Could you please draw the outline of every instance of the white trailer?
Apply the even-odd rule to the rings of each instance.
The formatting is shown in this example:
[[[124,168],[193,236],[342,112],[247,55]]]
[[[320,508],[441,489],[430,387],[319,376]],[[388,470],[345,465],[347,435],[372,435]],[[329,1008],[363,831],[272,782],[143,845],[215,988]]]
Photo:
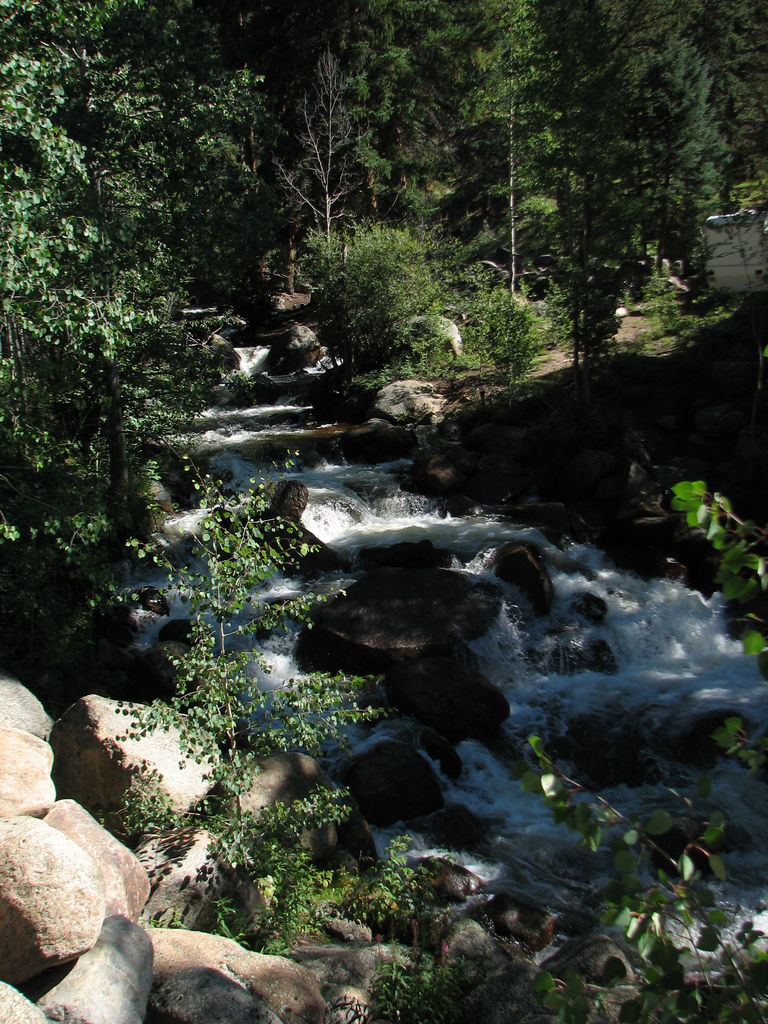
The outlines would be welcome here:
[[[707,247],[707,281],[710,287],[728,289],[743,292],[754,292],[768,289],[768,213],[751,210],[736,213],[709,217],[704,224],[704,236]]]

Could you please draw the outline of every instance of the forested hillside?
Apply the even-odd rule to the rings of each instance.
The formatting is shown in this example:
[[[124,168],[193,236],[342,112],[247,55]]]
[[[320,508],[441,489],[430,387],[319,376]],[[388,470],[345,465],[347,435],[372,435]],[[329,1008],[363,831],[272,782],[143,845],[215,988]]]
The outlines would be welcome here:
[[[0,0],[1,331],[0,387],[0,607],[9,665],[81,657],[76,639],[90,630],[88,603],[106,584],[115,552],[147,524],[147,494],[166,436],[202,402],[217,371],[204,324],[197,330],[178,315],[185,305],[213,306],[257,318],[275,292],[313,285],[326,341],[351,377],[413,352],[411,336],[390,334],[391,312],[378,319],[374,283],[393,282],[384,304],[402,303],[400,324],[421,313],[458,315],[471,306],[476,322],[508,323],[524,314],[499,291],[528,285],[543,257],[558,267],[557,314],[574,363],[576,386],[589,403],[589,363],[608,335],[615,301],[665,260],[678,261],[687,275],[701,268],[699,229],[703,216],[768,202],[768,29],[758,0],[672,5],[654,0],[362,0],[352,3],[186,0]],[[500,367],[512,358],[501,346]]]

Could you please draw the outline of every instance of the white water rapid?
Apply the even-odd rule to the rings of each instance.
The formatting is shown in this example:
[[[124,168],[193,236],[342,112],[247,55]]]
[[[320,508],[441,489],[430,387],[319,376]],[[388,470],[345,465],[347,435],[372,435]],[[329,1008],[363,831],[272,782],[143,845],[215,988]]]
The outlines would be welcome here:
[[[313,589],[333,589],[355,578],[354,556],[361,548],[427,538],[452,553],[454,569],[491,579],[505,590],[505,606],[493,628],[471,646],[479,671],[504,691],[512,711],[498,738],[489,744],[467,739],[456,747],[464,768],[456,781],[439,774],[447,803],[463,803],[483,821],[491,837],[490,853],[482,859],[463,850],[435,850],[425,837],[404,824],[376,831],[382,849],[390,837],[408,830],[418,853],[444,853],[486,878],[490,889],[504,886],[555,910],[595,905],[608,860],[580,850],[573,835],[554,823],[540,800],[523,792],[509,768],[525,749],[527,735],[536,733],[552,744],[586,717],[601,724],[582,734],[584,744],[609,744],[613,732],[646,738],[653,763],[653,783],[613,785],[601,792],[626,815],[646,815],[660,805],[678,813],[681,805],[666,787],[692,793],[700,770],[674,761],[675,740],[707,712],[739,713],[758,728],[768,716],[768,685],[761,680],[753,658],[742,655],[739,643],[728,637],[722,599],[708,599],[674,581],[643,579],[617,569],[603,553],[589,546],[573,544],[565,553],[553,547],[537,531],[492,518],[444,516],[434,502],[399,488],[408,463],[404,461],[367,465],[330,462],[317,456],[313,439],[329,429],[311,425],[309,411],[288,390],[274,405],[234,409],[219,403],[199,418],[194,436],[196,452],[213,474],[238,487],[266,473],[276,451],[298,453],[289,472],[307,485],[311,499],[302,521],[319,539],[343,554],[353,569],[311,582]],[[768,926],[766,859],[768,847],[768,802],[765,782],[751,779],[736,761],[721,756],[707,773],[712,780],[712,797],[700,807],[704,814],[719,806],[733,826],[736,839],[726,856],[729,882],[718,886],[720,899],[740,917]],[[521,594],[489,573],[488,562],[495,547],[513,538],[531,540],[541,548],[553,579],[556,598],[550,615],[535,619]],[[604,640],[615,656],[617,672],[577,671],[561,658],[531,658],[530,651],[546,651],[554,631],[573,619],[572,601],[587,591],[604,600],[608,612],[600,623],[583,622],[575,644]],[[293,637],[269,642],[272,673],[259,679],[263,687],[300,674],[293,658]],[[175,544],[195,527],[195,512],[172,517],[164,528],[165,544]],[[406,734],[413,726],[403,718],[393,718],[375,726],[374,736]],[[293,593],[301,584],[293,580],[273,580],[272,592]],[[259,371],[266,349],[247,350],[247,366]],[[360,727],[351,736],[353,746],[371,743],[369,729]],[[330,751],[331,767],[342,756]],[[185,616],[181,605],[171,615]]]

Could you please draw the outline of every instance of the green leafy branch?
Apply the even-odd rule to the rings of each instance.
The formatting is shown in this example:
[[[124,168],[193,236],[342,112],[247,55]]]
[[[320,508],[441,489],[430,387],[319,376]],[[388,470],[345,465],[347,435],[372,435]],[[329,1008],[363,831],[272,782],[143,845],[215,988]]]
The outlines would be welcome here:
[[[689,526],[704,529],[707,539],[721,555],[715,578],[726,598],[745,605],[768,590],[768,526],[762,526],[751,520],[743,520],[734,512],[730,500],[724,495],[709,489],[704,481],[683,481],[673,487],[672,509],[684,512]],[[768,679],[768,652],[765,636],[757,629],[750,629],[742,636],[742,643],[745,653],[756,655],[759,668],[764,678]],[[757,616],[751,615],[757,622]]]
[[[540,795],[555,820],[580,835],[582,844],[594,852],[605,846],[612,852],[615,876],[604,890],[604,922],[620,928],[638,953],[642,967],[636,994],[623,1002],[618,1019],[622,1022],[768,1021],[768,957],[761,943],[764,935],[745,921],[732,938],[726,913],[716,905],[714,894],[703,880],[707,873],[723,881],[726,877],[725,862],[717,850],[725,835],[725,817],[715,809],[703,823],[695,813],[692,799],[670,789],[682,806],[682,817],[660,807],[644,820],[630,819],[601,796],[590,792],[563,772],[545,752],[541,738],[532,736],[529,741],[537,759],[537,768],[522,760],[514,769],[525,791]],[[585,1024],[602,991],[592,990],[573,971],[560,980],[545,970],[538,975],[535,987],[543,1003],[568,1024]],[[607,966],[606,985],[624,976],[619,960]],[[709,779],[701,778],[696,794],[703,799],[710,795]],[[668,850],[665,840],[679,839],[682,848],[677,855]]]

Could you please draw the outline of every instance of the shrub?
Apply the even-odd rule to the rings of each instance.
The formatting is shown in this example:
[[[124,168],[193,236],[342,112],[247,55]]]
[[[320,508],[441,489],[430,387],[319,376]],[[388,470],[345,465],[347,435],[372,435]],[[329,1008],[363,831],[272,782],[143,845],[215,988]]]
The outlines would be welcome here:
[[[430,263],[430,253],[425,243],[409,230],[374,226],[359,228],[349,235],[334,235],[328,240],[320,231],[311,235],[307,244],[307,274],[313,286],[313,299],[324,327],[326,340],[335,355],[343,360],[349,377],[419,356],[417,337],[412,329],[414,318],[438,312],[441,305],[441,289]]]
[[[485,354],[507,377],[510,382],[518,382],[528,374],[541,347],[541,337],[534,313],[527,304],[511,293],[510,289],[500,285],[483,292],[476,298],[470,328],[466,331],[471,347]]]

